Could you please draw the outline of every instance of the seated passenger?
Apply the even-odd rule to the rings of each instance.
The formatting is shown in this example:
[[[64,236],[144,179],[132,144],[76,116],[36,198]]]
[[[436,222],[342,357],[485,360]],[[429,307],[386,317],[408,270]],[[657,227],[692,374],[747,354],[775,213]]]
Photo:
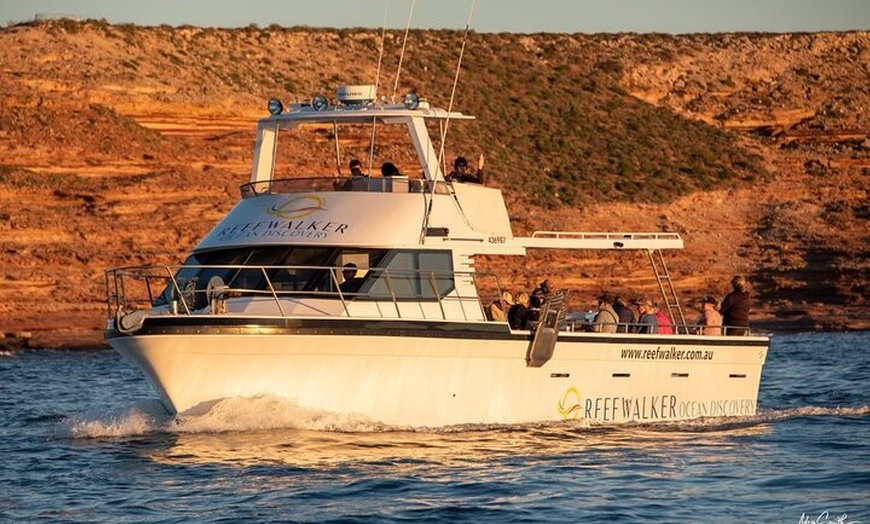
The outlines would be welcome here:
[[[619,317],[610,304],[611,300],[609,296],[603,295],[598,297],[595,303],[597,308],[597,312],[593,319],[592,326],[592,332],[613,333],[617,332],[617,325],[619,322]]]
[[[352,159],[349,164],[349,166],[351,177],[341,182],[336,181],[336,189],[342,191],[365,190],[367,185],[366,181],[369,179],[369,175],[362,171],[362,163],[357,159]]]
[[[516,298],[516,302],[508,310],[507,315],[507,319],[511,329],[529,329],[530,315],[531,311],[529,308],[529,295],[524,292],[520,292]]]
[[[722,335],[723,324],[722,317],[716,309],[718,302],[713,296],[707,295],[698,302],[698,307],[701,311],[701,315],[697,322],[700,327],[700,334],[707,335]]]
[[[534,289],[530,298],[530,307],[534,309],[540,309],[543,305],[553,294],[551,285],[548,279],[546,279],[540,283],[538,287]]]
[[[381,171],[382,177],[393,177],[404,176],[400,172],[396,165],[391,162],[386,162],[382,164]]]
[[[353,294],[358,293],[358,292],[364,281],[364,279],[356,276],[358,268],[356,264],[352,263],[348,263],[343,266],[342,272],[343,282],[338,286],[342,293]]]
[[[629,327],[637,322],[637,314],[630,308],[626,299],[621,296],[617,296],[613,301],[612,306],[614,311],[619,318],[619,324],[616,331],[624,333],[630,331]]]
[[[507,320],[506,313],[513,304],[513,297],[509,291],[503,291],[501,297],[490,304],[487,309],[488,319],[491,320],[503,322]]]
[[[660,334],[672,334],[675,332],[674,325],[668,315],[653,305],[654,314],[657,318],[658,332]]]
[[[650,300],[639,298],[632,301],[632,303],[638,307],[639,319],[635,332],[640,333],[654,334],[658,333],[658,321],[655,313],[655,309]]]
[[[349,164],[350,173],[352,177],[359,177],[368,178],[368,174],[364,173],[362,170],[362,166],[361,162],[357,159],[352,159]]]

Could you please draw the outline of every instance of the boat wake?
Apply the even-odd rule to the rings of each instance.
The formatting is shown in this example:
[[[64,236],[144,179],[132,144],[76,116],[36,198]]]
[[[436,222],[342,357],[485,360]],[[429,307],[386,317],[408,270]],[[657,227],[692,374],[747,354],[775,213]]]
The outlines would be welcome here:
[[[601,424],[584,420],[543,422],[534,424],[468,424],[435,428],[413,428],[389,426],[365,419],[307,410],[286,399],[267,395],[258,397],[224,399],[206,408],[172,417],[157,400],[145,400],[106,412],[92,412],[67,417],[58,422],[58,433],[74,438],[88,439],[119,438],[159,433],[176,434],[204,434],[234,432],[257,432],[275,430],[299,430],[344,433],[378,433],[401,432],[447,434],[492,431],[540,431],[558,433],[567,431],[576,434],[587,432],[644,430],[657,433],[680,432],[697,433],[723,431],[760,426],[808,417],[864,417],[870,415],[870,406],[852,407],[823,407],[809,406],[793,408],[763,410],[754,416],[738,417],[711,417],[651,424],[625,424],[621,425]]]

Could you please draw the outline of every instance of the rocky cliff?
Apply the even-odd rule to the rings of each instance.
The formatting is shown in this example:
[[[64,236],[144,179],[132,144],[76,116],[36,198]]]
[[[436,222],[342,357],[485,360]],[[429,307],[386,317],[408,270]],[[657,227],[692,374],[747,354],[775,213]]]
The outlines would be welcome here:
[[[517,235],[536,229],[589,230],[670,230],[682,232],[688,248],[668,261],[682,300],[726,292],[732,274],[746,274],[753,286],[755,326],[767,329],[870,329],[867,284],[870,247],[870,32],[812,34],[635,35],[471,34],[453,108],[477,115],[481,120],[452,134],[450,152],[486,153],[491,184],[506,191]],[[255,119],[263,115],[268,97],[304,98],[344,83],[372,83],[378,71],[380,31],[269,27],[226,30],[189,27],[147,27],[61,20],[11,26],[0,30],[0,329],[7,337],[0,344],[60,347],[100,345],[105,315],[105,268],[148,262],[176,262],[238,199],[238,186],[248,179]],[[544,253],[517,267],[495,258],[478,263],[497,272],[508,288],[529,289],[544,276],[566,289],[574,307],[584,307],[597,292],[651,293],[655,285],[642,260],[569,260]],[[413,88],[443,107],[448,104],[462,33],[447,31],[412,31],[398,84],[400,93]],[[380,83],[389,97],[398,67],[402,33],[386,33]],[[542,263],[559,269],[542,276]]]

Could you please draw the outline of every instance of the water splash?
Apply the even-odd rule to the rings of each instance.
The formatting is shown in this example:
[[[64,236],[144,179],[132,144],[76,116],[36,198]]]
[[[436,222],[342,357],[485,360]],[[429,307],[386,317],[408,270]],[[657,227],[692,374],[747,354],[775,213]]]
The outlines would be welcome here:
[[[205,409],[181,414],[176,418],[172,431],[182,433],[210,433],[230,431],[252,431],[282,429],[303,429],[321,431],[362,432],[381,431],[386,427],[361,417],[355,417],[305,409],[289,400],[276,396],[265,395],[249,398],[232,398],[219,401]]]
[[[805,417],[862,417],[870,415],[870,406],[850,407],[827,407],[807,406],[795,408],[762,410],[754,416],[740,417],[708,417],[689,420],[648,424],[631,424],[615,425],[583,420],[545,422],[529,424],[466,424],[434,428],[397,427],[374,422],[366,418],[308,410],[284,398],[266,395],[257,397],[225,399],[173,417],[155,400],[140,401],[131,406],[100,413],[91,413],[69,417],[60,422],[61,433],[76,438],[125,437],[155,433],[188,434],[203,434],[233,432],[251,432],[277,430],[300,430],[343,433],[374,433],[397,432],[426,433],[446,435],[475,432],[528,430],[565,435],[565,431],[577,435],[584,433],[609,430],[628,431],[635,429],[658,433],[677,432],[702,433],[748,428]]]
[[[135,403],[131,406],[113,409],[106,412],[91,412],[71,416],[60,421],[56,429],[59,434],[69,436],[73,438],[113,438],[126,437],[163,432],[170,426],[173,419],[158,400],[143,400]]]

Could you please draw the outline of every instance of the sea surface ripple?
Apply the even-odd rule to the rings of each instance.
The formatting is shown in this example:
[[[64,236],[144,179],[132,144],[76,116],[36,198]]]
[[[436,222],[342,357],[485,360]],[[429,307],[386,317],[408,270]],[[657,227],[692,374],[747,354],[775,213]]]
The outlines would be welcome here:
[[[0,521],[5,522],[512,522],[717,522],[870,523],[870,332],[775,335],[763,376],[757,416],[649,425],[613,426],[566,422],[507,426],[468,426],[409,431],[302,411],[280,398],[228,399],[201,416],[168,416],[140,372],[111,350],[7,352],[0,354],[0,486]]]

